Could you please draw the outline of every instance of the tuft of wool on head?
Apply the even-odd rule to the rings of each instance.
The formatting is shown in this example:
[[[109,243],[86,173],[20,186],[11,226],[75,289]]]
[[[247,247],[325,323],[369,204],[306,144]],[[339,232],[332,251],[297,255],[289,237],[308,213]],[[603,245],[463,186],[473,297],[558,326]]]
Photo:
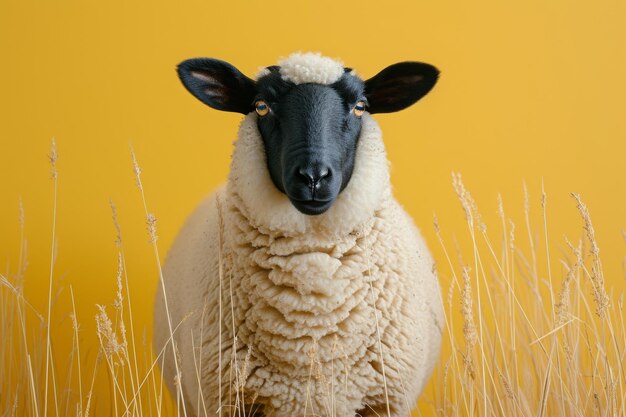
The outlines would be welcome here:
[[[312,83],[328,85],[338,81],[344,73],[344,67],[342,62],[331,58],[322,56],[320,53],[311,53],[313,52],[302,53],[298,52],[292,54],[286,58],[279,60],[280,72],[281,76],[284,80],[292,82],[296,84]],[[258,75],[264,75],[263,70]]]
[[[259,67],[255,76],[255,80],[258,80],[263,77],[270,74],[271,72],[269,68],[262,66],[263,67]]]

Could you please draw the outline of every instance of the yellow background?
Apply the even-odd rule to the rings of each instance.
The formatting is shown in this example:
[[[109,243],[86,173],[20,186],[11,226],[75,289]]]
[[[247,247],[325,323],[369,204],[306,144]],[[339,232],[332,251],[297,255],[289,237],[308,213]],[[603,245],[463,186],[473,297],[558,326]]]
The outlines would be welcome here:
[[[338,58],[368,78],[387,65],[404,60],[419,60],[436,65],[442,73],[439,83],[423,101],[401,113],[376,116],[383,129],[390,159],[395,194],[421,227],[439,262],[442,258],[432,229],[432,213],[437,212],[446,237],[466,237],[466,225],[450,183],[450,171],[461,171],[486,219],[494,225],[497,192],[502,193],[509,216],[521,220],[523,211],[522,180],[527,180],[533,203],[538,202],[542,177],[548,194],[548,219],[551,236],[557,248],[565,234],[577,240],[581,224],[569,191],[580,192],[592,211],[609,285],[618,292],[624,289],[621,261],[625,245],[620,230],[625,227],[626,159],[626,2],[620,0],[580,1],[486,1],[290,2],[278,1],[232,2],[100,1],[31,2],[0,0],[0,258],[13,271],[19,250],[18,199],[23,197],[28,244],[27,296],[42,313],[46,307],[52,216],[52,186],[47,158],[51,138],[56,137],[59,155],[58,256],[54,277],[56,290],[63,290],[55,307],[53,342],[60,353],[68,350],[68,285],[74,286],[85,356],[91,361],[95,354],[95,304],[111,303],[115,293],[116,251],[108,198],[117,203],[125,246],[137,329],[151,334],[151,308],[157,277],[138,192],[135,186],[128,146],[132,142],[142,167],[149,209],[157,215],[160,253],[164,255],[182,222],[201,198],[226,179],[231,148],[241,116],[210,110],[188,94],[179,83],[173,68],[183,59],[202,55],[227,60],[249,75],[295,50],[313,50]]]

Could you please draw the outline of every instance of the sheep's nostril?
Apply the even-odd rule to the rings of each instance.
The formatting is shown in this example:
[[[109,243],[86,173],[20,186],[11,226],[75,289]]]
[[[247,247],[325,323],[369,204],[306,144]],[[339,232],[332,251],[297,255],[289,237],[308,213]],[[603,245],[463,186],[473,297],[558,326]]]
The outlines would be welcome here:
[[[298,172],[307,182],[309,186],[312,190],[317,189],[320,187],[322,180],[330,176],[330,170],[325,167],[307,167],[303,168],[299,168]]]

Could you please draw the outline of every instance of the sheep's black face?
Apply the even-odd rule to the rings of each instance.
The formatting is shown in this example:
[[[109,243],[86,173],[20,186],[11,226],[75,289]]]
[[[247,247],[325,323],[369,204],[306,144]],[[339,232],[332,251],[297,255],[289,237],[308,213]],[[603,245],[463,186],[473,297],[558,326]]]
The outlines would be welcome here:
[[[257,80],[257,94],[254,100],[258,115],[258,126],[264,141],[269,172],[276,187],[287,195],[294,206],[303,213],[310,215],[320,214],[329,209],[339,194],[349,182],[354,166],[356,147],[360,135],[362,107],[366,101],[363,81],[347,72],[332,85],[304,84],[296,85],[282,79],[277,70],[272,69],[271,73]]]
[[[215,109],[246,114],[256,110],[258,117],[258,127],[265,145],[268,170],[274,185],[287,196],[293,205],[301,212],[308,215],[317,215],[327,211],[350,180],[355,162],[355,156],[361,128],[361,116],[366,108],[369,113],[395,112],[410,106],[431,90],[438,78],[438,70],[431,65],[415,62],[403,62],[389,66],[365,82],[347,70],[331,84],[303,83],[296,84],[281,76],[279,66],[268,67],[265,75],[254,82],[229,64],[215,59],[196,58],[185,61],[178,66],[179,75],[186,88],[201,101]]]

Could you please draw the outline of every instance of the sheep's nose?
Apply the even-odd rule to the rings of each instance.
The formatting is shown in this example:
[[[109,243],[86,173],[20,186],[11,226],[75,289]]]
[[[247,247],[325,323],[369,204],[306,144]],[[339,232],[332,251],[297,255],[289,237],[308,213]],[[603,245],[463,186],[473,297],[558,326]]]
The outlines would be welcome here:
[[[320,188],[322,181],[326,178],[330,177],[331,173],[330,169],[324,166],[307,166],[299,169],[298,172],[308,183],[309,187],[312,191]]]

